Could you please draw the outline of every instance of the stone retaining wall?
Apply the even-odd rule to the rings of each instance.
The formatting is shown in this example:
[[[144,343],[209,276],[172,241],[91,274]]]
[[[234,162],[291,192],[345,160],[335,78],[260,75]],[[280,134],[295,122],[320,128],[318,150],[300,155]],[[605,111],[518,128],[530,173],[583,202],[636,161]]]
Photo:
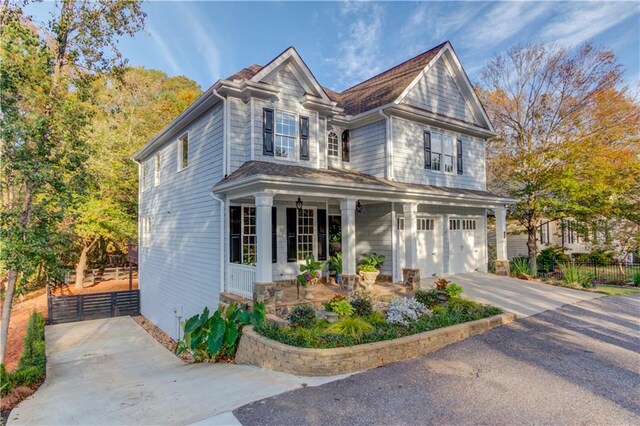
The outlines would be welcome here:
[[[305,376],[324,376],[366,370],[394,362],[409,359],[433,352],[448,345],[499,326],[510,323],[517,316],[507,313],[483,319],[429,331],[396,339],[341,348],[325,349],[312,349],[289,346],[257,334],[251,327],[244,327],[235,360],[239,364],[253,364],[265,369]]]

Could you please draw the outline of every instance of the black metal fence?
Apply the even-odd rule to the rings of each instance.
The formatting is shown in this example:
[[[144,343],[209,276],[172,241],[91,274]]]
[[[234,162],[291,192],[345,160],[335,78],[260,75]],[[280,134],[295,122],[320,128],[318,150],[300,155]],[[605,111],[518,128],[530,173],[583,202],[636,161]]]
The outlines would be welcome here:
[[[129,315],[138,315],[140,311],[140,294],[139,290],[120,291],[57,296],[52,295],[50,288],[47,286],[48,318],[48,324],[54,324]]]
[[[563,279],[565,268],[576,268],[585,273],[590,275],[594,284],[632,284],[639,285],[640,277],[640,262],[626,263],[628,262],[608,261],[578,260],[574,260],[567,262],[556,262],[549,265],[545,265],[545,271],[539,271],[539,276],[544,277],[553,277],[559,279]]]

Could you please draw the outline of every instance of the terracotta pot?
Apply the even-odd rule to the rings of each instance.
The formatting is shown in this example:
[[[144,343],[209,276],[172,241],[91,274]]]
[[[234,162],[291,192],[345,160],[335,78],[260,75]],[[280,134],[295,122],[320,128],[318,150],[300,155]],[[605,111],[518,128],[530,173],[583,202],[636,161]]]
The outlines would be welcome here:
[[[361,278],[361,283],[366,290],[370,290],[373,287],[380,272],[378,271],[372,272],[368,272],[360,271],[359,274]]]

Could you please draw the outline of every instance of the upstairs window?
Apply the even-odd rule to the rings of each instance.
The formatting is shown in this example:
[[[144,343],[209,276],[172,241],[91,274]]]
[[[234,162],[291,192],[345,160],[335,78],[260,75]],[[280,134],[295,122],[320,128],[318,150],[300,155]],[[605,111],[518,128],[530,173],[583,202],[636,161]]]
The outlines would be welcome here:
[[[178,157],[177,160],[178,166],[178,170],[183,170],[189,166],[189,142],[188,133],[183,134],[178,140],[178,146],[177,153]]]
[[[339,142],[337,134],[334,132],[330,132],[328,136],[328,155],[334,157],[339,157]]]
[[[425,169],[450,174],[456,173],[462,175],[462,142],[451,136],[438,133],[424,132]]]
[[[345,130],[342,134],[342,160],[346,162],[350,162],[350,135],[349,130]]]
[[[140,164],[140,176],[141,174],[140,181],[140,187],[142,193],[146,190],[146,166],[144,162],[143,162],[141,163]]]
[[[156,153],[154,163],[154,183],[155,187],[160,185],[161,171],[161,155],[160,153]]]
[[[145,247],[149,246],[151,234],[151,222],[150,217],[147,216],[142,218],[142,246]]]
[[[277,111],[275,113],[275,156],[278,157],[295,159],[296,145],[296,118],[294,114]]]

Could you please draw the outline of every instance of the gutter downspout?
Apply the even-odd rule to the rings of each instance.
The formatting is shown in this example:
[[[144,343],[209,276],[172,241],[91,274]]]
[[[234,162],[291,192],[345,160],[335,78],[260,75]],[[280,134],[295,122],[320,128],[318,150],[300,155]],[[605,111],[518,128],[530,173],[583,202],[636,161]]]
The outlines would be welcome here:
[[[220,203],[220,293],[226,291],[225,272],[225,232],[224,234],[226,219],[226,210],[225,206],[226,202],[225,198],[220,197],[212,192],[209,192],[212,198]]]
[[[228,117],[228,103],[227,99],[219,94],[215,88],[212,88],[212,94],[223,102],[223,142],[222,165],[223,178],[228,175],[228,165],[227,160],[228,144],[228,127],[227,123]]]
[[[392,141],[393,137],[392,130],[392,116],[385,114],[384,110],[379,110],[380,115],[385,118],[386,122],[386,142],[385,146],[386,158],[386,177],[389,181],[394,179],[393,166],[393,145]]]

